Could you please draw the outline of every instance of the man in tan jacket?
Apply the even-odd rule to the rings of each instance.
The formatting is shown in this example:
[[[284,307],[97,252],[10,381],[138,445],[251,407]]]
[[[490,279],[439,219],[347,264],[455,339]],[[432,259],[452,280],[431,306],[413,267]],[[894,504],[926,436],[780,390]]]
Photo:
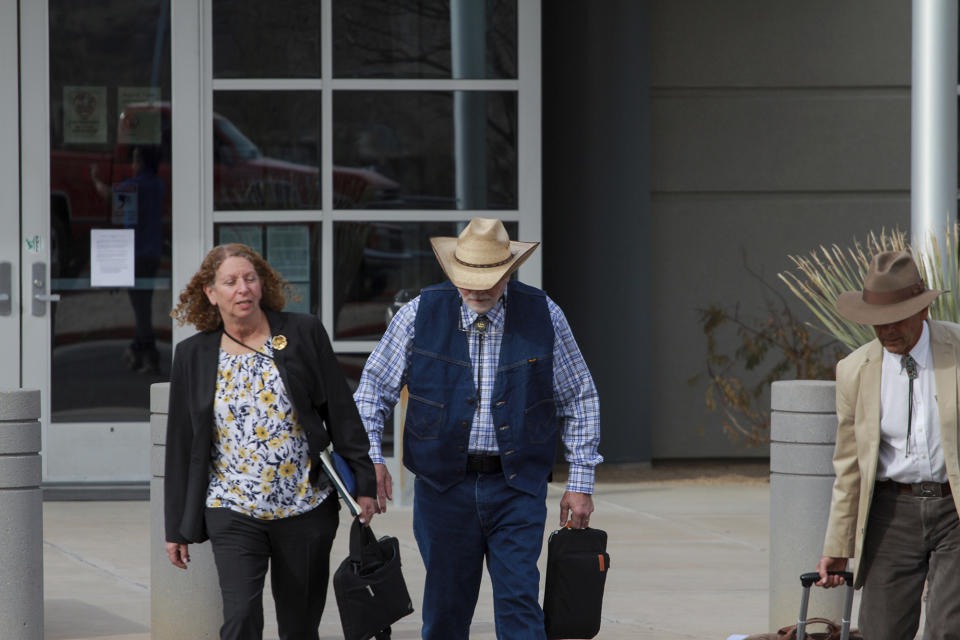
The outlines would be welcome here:
[[[827,572],[846,570],[849,558],[855,557],[854,585],[863,589],[858,626],[868,640],[911,640],[918,630],[924,582],[929,583],[924,639],[960,638],[960,501],[951,486],[960,490],[958,455],[958,367],[960,363],[960,325],[928,319],[929,304],[943,292],[927,289],[911,256],[905,252],[884,252],[873,257],[862,291],[844,292],[837,301],[838,311],[849,320],[873,326],[877,338],[838,362],[836,391],[838,427],[834,457],[835,480],[822,558],[818,565],[821,587],[842,585],[843,579]]]

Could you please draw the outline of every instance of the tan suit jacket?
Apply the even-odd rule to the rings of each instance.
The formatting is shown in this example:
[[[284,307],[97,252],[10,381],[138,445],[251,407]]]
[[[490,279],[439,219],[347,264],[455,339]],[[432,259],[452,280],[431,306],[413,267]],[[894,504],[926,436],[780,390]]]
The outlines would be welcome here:
[[[854,569],[855,587],[863,584],[860,571],[864,538],[876,479],[880,438],[880,387],[883,349],[879,340],[873,340],[838,362],[836,374],[836,396],[838,427],[833,463],[836,474],[823,552],[824,557],[856,558]],[[946,469],[955,505],[960,512],[960,457],[958,453],[958,392],[960,356],[960,325],[929,320],[931,346],[940,423],[940,433]]]

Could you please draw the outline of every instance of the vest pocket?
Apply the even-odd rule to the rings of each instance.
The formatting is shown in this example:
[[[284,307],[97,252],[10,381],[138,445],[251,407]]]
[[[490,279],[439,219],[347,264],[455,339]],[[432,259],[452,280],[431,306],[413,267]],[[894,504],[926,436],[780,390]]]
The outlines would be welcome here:
[[[429,440],[438,439],[439,431],[445,416],[445,404],[432,401],[412,394],[408,395],[409,403],[404,427],[406,432],[415,437],[422,440]]]
[[[555,402],[553,398],[547,398],[538,401],[529,406],[525,411],[525,428],[530,442],[537,443],[547,442],[556,436],[557,428],[557,422],[555,418]]]

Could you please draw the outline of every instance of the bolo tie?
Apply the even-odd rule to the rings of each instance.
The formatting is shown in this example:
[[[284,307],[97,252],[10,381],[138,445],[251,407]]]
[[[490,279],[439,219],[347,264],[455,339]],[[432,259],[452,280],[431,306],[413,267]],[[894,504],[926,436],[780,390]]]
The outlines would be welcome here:
[[[906,442],[906,448],[905,455],[910,456],[910,443],[912,422],[913,406],[913,396],[914,380],[918,377],[917,364],[910,354],[904,354],[901,358],[901,364],[907,373],[909,381],[908,416]]]

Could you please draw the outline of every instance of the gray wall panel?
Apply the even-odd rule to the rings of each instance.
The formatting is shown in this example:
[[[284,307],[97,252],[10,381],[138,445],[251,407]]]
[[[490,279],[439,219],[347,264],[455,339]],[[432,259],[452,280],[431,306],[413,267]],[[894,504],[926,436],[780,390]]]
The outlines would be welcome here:
[[[685,95],[655,94],[651,106],[652,158],[652,185],[654,191],[881,191],[910,189],[910,89],[898,90],[857,94],[847,92],[715,93]]]
[[[798,87],[829,86],[897,86],[910,82],[911,3],[904,0],[811,0],[800,2],[761,0],[660,0],[650,3],[651,73],[654,86],[687,87],[749,86]]]
[[[704,382],[689,387],[687,379],[703,370],[706,345],[696,310],[715,302],[731,307],[738,303],[744,315],[755,316],[763,310],[763,287],[743,268],[743,251],[751,268],[758,271],[789,299],[789,294],[776,278],[776,273],[790,268],[787,254],[805,254],[823,244],[849,245],[854,236],[862,240],[870,230],[909,226],[909,202],[907,193],[884,197],[813,197],[766,196],[758,197],[654,197],[652,226],[654,275],[653,282],[654,335],[653,370],[660,372],[653,410],[653,458],[766,456],[768,447],[748,447],[729,441],[721,432],[719,415],[707,411],[703,400]],[[759,406],[769,407],[769,396],[764,397]],[[728,343],[730,353],[735,343],[732,332]]]

